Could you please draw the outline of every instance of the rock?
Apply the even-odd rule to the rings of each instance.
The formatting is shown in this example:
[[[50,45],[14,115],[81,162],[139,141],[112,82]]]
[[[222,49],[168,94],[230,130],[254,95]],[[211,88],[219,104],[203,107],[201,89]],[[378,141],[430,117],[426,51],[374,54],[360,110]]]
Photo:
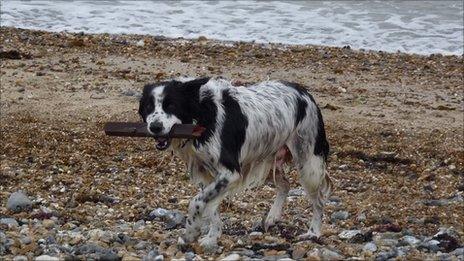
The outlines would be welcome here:
[[[166,228],[169,229],[173,229],[178,227],[184,224],[185,220],[185,216],[179,211],[175,210],[176,211],[171,211],[165,216],[164,221],[166,224]]]
[[[422,250],[427,250],[431,252],[436,252],[440,250],[440,248],[439,246],[440,242],[436,240],[427,240],[427,241],[420,243],[417,247],[417,249]]]
[[[27,245],[31,243],[32,241],[32,239],[30,237],[26,236],[25,237],[21,237],[20,241],[23,245]]]
[[[1,218],[0,220],[0,224],[3,224],[8,226],[9,227],[15,227],[19,226],[18,222],[13,218]]]
[[[288,196],[298,197],[300,196],[304,196],[305,194],[305,193],[304,189],[300,188],[295,188],[297,189],[292,189],[288,192]]]
[[[298,260],[302,259],[305,255],[307,251],[307,248],[302,246],[297,246],[296,248],[295,246],[292,252],[292,258]]]
[[[186,261],[190,261],[194,260],[195,256],[195,253],[193,252],[187,252],[186,254],[185,252],[185,257]]]
[[[42,226],[43,224],[44,228],[50,229],[54,227],[55,226],[55,222],[53,220],[49,219],[46,219],[42,221]]]
[[[340,233],[339,233],[338,237],[341,239],[347,240],[350,239],[359,234],[361,234],[361,231],[359,230],[345,230]]]
[[[364,252],[368,252],[375,253],[373,252],[377,251],[377,247],[375,243],[371,242],[367,243],[363,246],[363,250]]]
[[[17,191],[17,192],[12,193],[8,199],[7,204],[7,208],[12,211],[17,212],[21,212],[26,210],[30,210],[32,207],[32,203],[26,195],[21,191]]]
[[[420,243],[422,241],[416,238],[417,237],[407,235],[402,238],[401,237],[400,244],[405,245],[409,245],[414,246]]]
[[[337,168],[340,170],[348,170],[348,168],[349,168],[347,164],[342,164],[344,165],[341,165]]]
[[[144,39],[139,40],[137,43],[136,41],[136,46],[141,47],[145,46],[145,42]]]
[[[21,87],[17,89],[17,93],[18,92],[22,93],[25,92],[25,88],[23,87]]]
[[[112,251],[106,251],[106,252],[98,256],[97,260],[106,261],[120,261],[121,259],[118,255],[118,254]]]
[[[332,213],[331,218],[332,222],[337,222],[339,220],[345,220],[349,218],[349,213],[346,211],[339,211]]]
[[[360,213],[356,218],[357,221],[362,222],[366,221],[367,218],[365,213]]]
[[[142,261],[147,261],[154,260],[156,256],[160,255],[159,254],[157,250],[151,250],[147,253],[148,254],[142,257]]]
[[[15,256],[13,259],[13,261],[28,261],[28,257],[23,255],[19,255],[21,256]]]
[[[443,228],[435,235],[434,235],[432,239],[438,241],[439,243],[438,245],[441,251],[448,253],[454,250],[460,246],[459,240],[459,236],[457,232],[450,228],[450,229]]]
[[[452,255],[459,257],[464,257],[464,247],[460,247],[462,248],[458,248],[451,252],[449,253]]]
[[[138,242],[138,243],[134,245],[134,249],[138,250],[142,250],[146,248],[148,244],[149,243],[145,241],[142,241]]]
[[[225,261],[236,261],[240,260],[240,255],[235,253],[233,254],[231,254],[220,260]]]
[[[322,260],[344,260],[344,256],[334,251],[330,250],[326,248],[322,248],[319,254]]]
[[[158,218],[162,218],[166,216],[168,213],[170,211],[163,208],[156,208],[156,209],[150,212],[149,217],[149,218],[153,219]]]
[[[36,256],[35,261],[59,261],[59,258],[47,255],[42,255],[37,257]]]
[[[121,93],[122,95],[127,96],[135,96],[139,93],[138,92],[128,89],[130,90],[126,90]]]
[[[392,258],[396,257],[398,254],[398,253],[396,249],[393,249],[387,252],[385,251],[380,252],[376,257],[375,260],[378,261],[385,261]]]

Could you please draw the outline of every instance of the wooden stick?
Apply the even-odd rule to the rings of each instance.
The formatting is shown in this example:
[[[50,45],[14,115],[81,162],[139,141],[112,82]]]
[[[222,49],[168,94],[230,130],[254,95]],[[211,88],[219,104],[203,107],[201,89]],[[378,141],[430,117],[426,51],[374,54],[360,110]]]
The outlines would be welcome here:
[[[150,137],[181,138],[198,138],[204,132],[205,128],[197,125],[189,124],[177,124],[173,126],[169,134],[156,136],[149,133],[147,129],[147,124],[142,122],[107,122],[104,126],[104,130],[106,135],[112,136],[133,137]]]

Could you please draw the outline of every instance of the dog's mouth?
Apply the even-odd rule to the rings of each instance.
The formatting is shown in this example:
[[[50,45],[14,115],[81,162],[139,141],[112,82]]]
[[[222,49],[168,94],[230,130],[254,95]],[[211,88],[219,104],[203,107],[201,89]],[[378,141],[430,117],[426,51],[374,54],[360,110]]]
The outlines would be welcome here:
[[[156,142],[156,148],[159,150],[165,150],[170,146],[171,140],[172,139],[166,138],[158,137],[160,138],[155,138]]]

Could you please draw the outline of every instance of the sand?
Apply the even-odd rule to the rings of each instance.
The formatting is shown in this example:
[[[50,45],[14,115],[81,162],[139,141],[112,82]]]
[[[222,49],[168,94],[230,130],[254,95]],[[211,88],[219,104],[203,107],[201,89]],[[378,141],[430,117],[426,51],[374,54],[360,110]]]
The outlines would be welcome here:
[[[153,208],[177,209],[186,213],[188,199],[194,195],[196,189],[189,184],[183,164],[175,157],[155,150],[151,139],[106,137],[101,129],[105,121],[139,121],[137,95],[145,83],[181,76],[223,76],[240,83],[277,79],[299,82],[306,85],[322,109],[330,145],[329,172],[335,183],[336,189],[326,210],[322,241],[294,242],[294,236],[304,230],[311,213],[308,202],[302,197],[293,197],[287,206],[282,224],[257,238],[250,235],[256,221],[262,218],[271,205],[274,195],[272,183],[228,200],[221,208],[225,227],[220,243],[222,249],[215,254],[205,254],[196,246],[192,246],[198,257],[223,257],[248,244],[268,242],[289,243],[289,251],[263,249],[262,255],[291,255],[298,248],[304,248],[304,257],[311,256],[314,249],[329,248],[346,257],[374,258],[382,249],[373,254],[362,250],[363,244],[343,241],[337,235],[343,230],[356,228],[365,231],[381,231],[385,226],[394,232],[408,231],[417,237],[433,236],[441,227],[454,228],[460,245],[463,241],[464,191],[463,86],[463,57],[435,55],[428,56],[355,50],[335,47],[270,45],[236,42],[219,42],[202,37],[193,40],[131,35],[93,35],[43,32],[2,27],[0,39],[2,55],[1,66],[1,132],[0,217],[11,217],[37,226],[30,225],[31,244],[16,243],[5,255],[11,257],[21,254],[35,256],[44,253],[37,240],[59,230],[67,230],[70,223],[82,228],[84,239],[70,245],[76,247],[91,240],[84,232],[94,229],[120,231],[121,222],[133,223],[144,219]],[[161,221],[146,222],[145,229],[125,231],[132,239],[146,241],[167,258],[185,255],[173,247],[182,229],[166,230]],[[6,201],[10,194],[18,190],[24,190],[34,202],[34,210],[15,214],[6,208]],[[124,258],[145,256],[151,247],[140,249],[96,240],[105,248],[115,248],[118,255]],[[414,249],[403,257],[437,257],[437,253]],[[331,214],[339,210],[349,211],[349,218],[335,223],[330,220]],[[19,228],[4,228],[10,238],[19,238]],[[46,229],[42,223],[44,218],[54,220],[54,228]],[[293,188],[299,187],[294,171],[289,174]],[[73,238],[57,239],[61,245]],[[44,216],[42,206],[53,212]],[[357,218],[363,212],[367,218],[361,221]],[[432,200],[443,200],[444,204],[434,204]],[[241,237],[243,245],[236,242]]]

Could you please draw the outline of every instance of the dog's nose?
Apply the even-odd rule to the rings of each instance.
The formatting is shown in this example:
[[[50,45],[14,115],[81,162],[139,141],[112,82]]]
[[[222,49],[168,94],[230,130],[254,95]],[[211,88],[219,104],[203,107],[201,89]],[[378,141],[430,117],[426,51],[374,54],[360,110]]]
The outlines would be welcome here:
[[[152,122],[149,127],[151,132],[155,134],[156,134],[162,131],[163,127],[162,123],[160,122]]]

